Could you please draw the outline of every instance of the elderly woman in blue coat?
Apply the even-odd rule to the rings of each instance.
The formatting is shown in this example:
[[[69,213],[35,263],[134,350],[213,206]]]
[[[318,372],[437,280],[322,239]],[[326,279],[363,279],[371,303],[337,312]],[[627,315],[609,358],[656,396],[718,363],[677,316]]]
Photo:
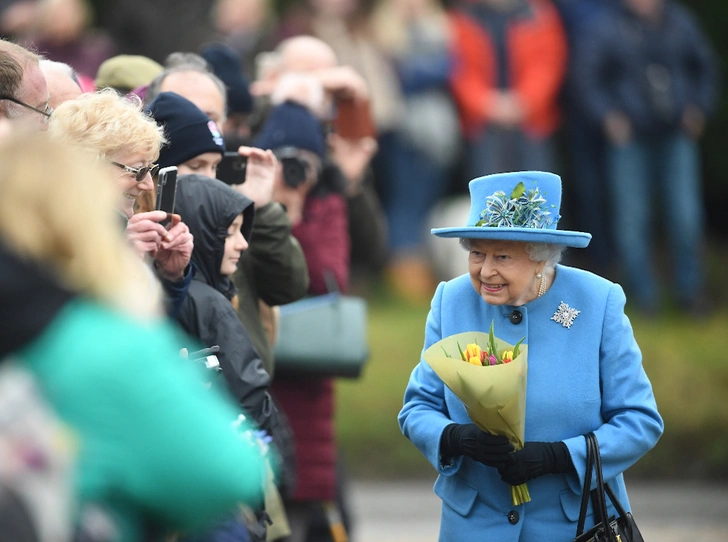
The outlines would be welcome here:
[[[468,251],[469,273],[437,286],[427,320],[424,349],[448,336],[469,331],[487,332],[493,320],[496,335],[512,345],[524,337],[529,350],[524,448],[516,452],[504,437],[484,433],[472,423],[462,402],[448,389],[424,360],[415,367],[408,382],[399,421],[403,434],[414,443],[440,474],[433,489],[442,501],[440,541],[487,540],[502,542],[529,541],[567,541],[574,540],[586,467],[585,433],[594,432],[598,440],[605,478],[624,507],[630,508],[622,473],[653,447],[664,429],[650,383],[642,365],[642,356],[624,309],[626,298],[620,286],[591,273],[558,264],[565,247],[584,248],[592,237],[587,233],[557,230],[562,186],[558,176],[542,172],[518,172],[485,176],[470,182],[471,208],[466,227],[435,229],[435,236],[459,238]],[[512,506],[509,486],[528,482],[531,502]],[[586,527],[595,524],[591,506]],[[616,513],[610,502],[609,514]]]

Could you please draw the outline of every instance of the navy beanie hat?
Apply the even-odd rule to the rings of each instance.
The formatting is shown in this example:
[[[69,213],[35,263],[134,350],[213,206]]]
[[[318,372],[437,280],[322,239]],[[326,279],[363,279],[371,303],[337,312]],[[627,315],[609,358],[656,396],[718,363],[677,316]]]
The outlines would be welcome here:
[[[265,122],[253,142],[253,146],[263,149],[275,150],[285,147],[293,147],[309,151],[318,155],[321,159],[325,159],[326,145],[322,126],[319,121],[305,106],[289,101],[272,108]]]
[[[201,55],[208,63],[214,73],[227,86],[227,101],[229,113],[240,113],[247,114],[253,111],[253,99],[249,91],[249,85],[242,73],[242,65],[238,56],[234,50],[228,46],[221,44],[213,44],[203,49]]]
[[[223,138],[216,124],[202,111],[190,101],[173,92],[162,92],[148,105],[147,110],[159,125],[163,126],[168,143],[161,148],[158,163],[160,167],[177,166],[201,154],[209,152],[218,152],[224,155],[225,149]]]

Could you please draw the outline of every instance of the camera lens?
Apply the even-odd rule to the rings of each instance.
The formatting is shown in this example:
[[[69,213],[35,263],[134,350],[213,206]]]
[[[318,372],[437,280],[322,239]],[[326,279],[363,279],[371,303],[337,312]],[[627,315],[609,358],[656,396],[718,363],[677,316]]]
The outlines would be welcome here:
[[[295,157],[290,157],[281,159],[284,180],[287,185],[292,188],[295,188],[302,184],[306,179],[306,167],[303,161]]]

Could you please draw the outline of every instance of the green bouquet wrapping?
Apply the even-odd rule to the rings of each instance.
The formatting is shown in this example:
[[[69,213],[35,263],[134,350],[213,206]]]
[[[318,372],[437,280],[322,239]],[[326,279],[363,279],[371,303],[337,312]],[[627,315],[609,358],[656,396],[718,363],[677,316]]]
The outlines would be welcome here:
[[[524,447],[527,373],[527,346],[520,343],[513,345],[494,337],[492,322],[490,332],[466,332],[447,337],[430,346],[423,354],[425,360],[449,389],[463,402],[472,421],[482,430],[492,434],[506,436],[517,451]],[[512,504],[517,505],[531,501],[526,484],[511,487]]]

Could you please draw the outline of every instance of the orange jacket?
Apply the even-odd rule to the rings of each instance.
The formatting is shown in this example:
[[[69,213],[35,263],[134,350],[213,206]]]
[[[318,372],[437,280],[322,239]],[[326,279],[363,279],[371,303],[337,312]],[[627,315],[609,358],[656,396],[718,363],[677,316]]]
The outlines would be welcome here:
[[[534,17],[516,21],[507,30],[507,49],[512,57],[507,62],[513,91],[517,93],[526,108],[526,118],[521,128],[531,135],[544,136],[552,134],[559,124],[557,97],[565,74],[567,59],[567,44],[565,34],[556,9],[546,0],[528,0]],[[463,12],[451,12],[450,17],[453,35],[453,50],[454,64],[451,79],[451,88],[459,109],[463,131],[467,137],[472,137],[486,126],[488,121],[488,109],[492,106],[491,91],[496,90],[497,64],[493,44],[487,31],[475,20]]]

